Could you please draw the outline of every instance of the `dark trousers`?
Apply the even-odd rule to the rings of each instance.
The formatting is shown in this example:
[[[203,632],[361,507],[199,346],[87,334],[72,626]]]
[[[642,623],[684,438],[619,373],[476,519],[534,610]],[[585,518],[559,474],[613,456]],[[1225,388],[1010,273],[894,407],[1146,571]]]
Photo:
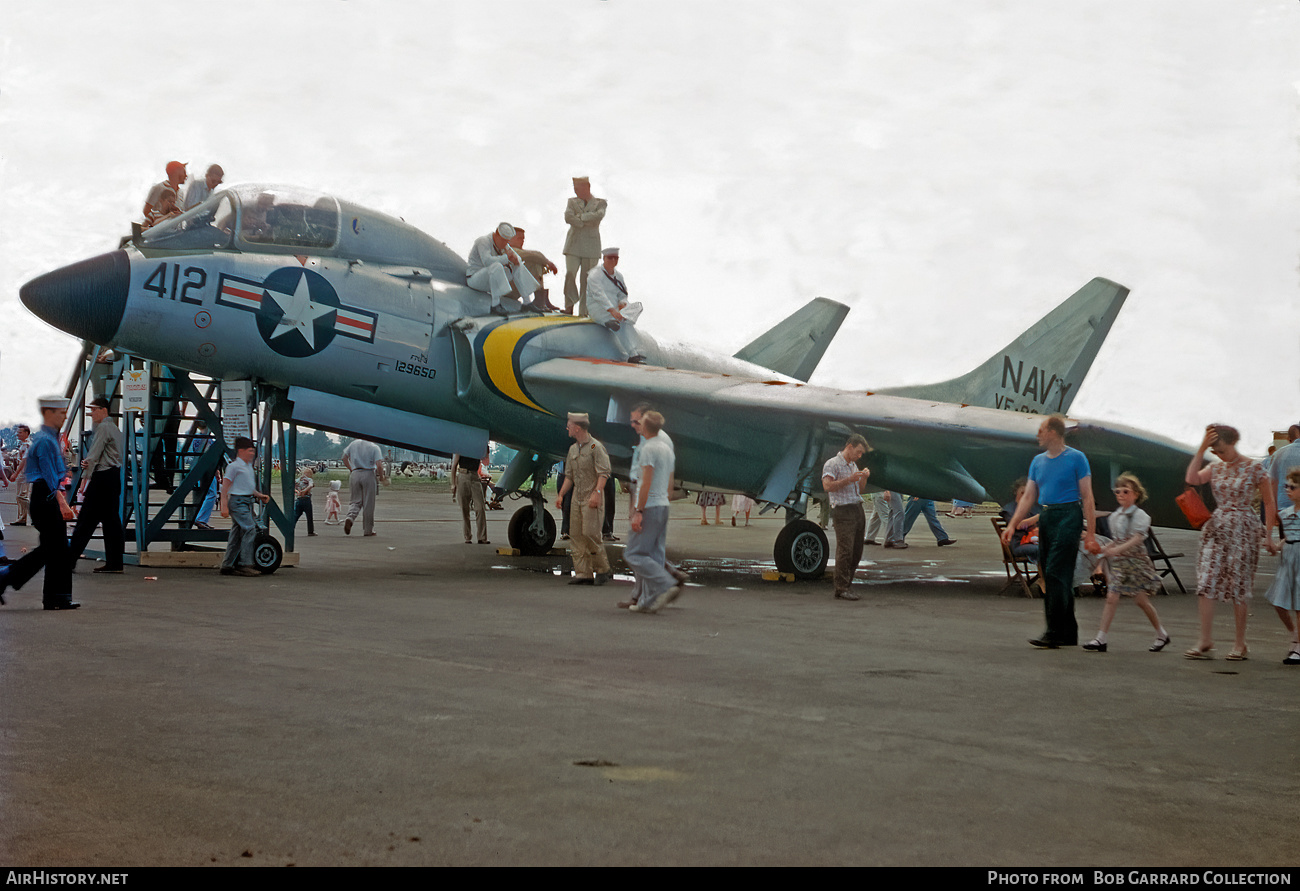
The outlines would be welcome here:
[[[1078,645],[1078,631],[1074,612],[1073,577],[1083,526],[1082,505],[1074,504],[1045,506],[1041,512],[1039,524],[1039,547],[1040,563],[1046,586],[1044,601],[1046,628],[1043,639],[1065,646]]]
[[[57,501],[47,484],[42,479],[32,482],[30,512],[32,522],[39,532],[39,547],[9,566],[8,579],[10,587],[19,589],[44,567],[43,602],[48,605],[65,603],[71,600],[72,586],[71,560],[69,559],[66,523],[62,517]]]
[[[69,547],[69,560],[75,562],[84,551],[97,526],[102,526],[105,557],[105,568],[119,570],[123,568],[124,531],[119,510],[121,487],[120,468],[96,470],[88,484]]]
[[[312,500],[310,496],[296,498],[295,505],[294,523],[295,527],[299,519],[305,514],[307,519],[307,530],[309,535],[314,535],[314,522],[312,506]]]
[[[834,591],[838,594],[847,592],[862,556],[866,523],[865,511],[860,501],[851,504],[832,507],[831,517],[836,539],[836,559],[834,575]]]
[[[604,497],[604,517],[602,527],[602,535],[609,536],[613,534],[615,503],[615,480],[611,477],[606,480],[605,487],[603,491]]]

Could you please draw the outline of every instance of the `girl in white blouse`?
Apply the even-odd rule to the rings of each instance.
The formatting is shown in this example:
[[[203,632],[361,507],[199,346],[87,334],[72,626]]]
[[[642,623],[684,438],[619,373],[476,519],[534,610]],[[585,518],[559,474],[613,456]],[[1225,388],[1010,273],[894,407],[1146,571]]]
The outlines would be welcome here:
[[[1107,634],[1121,596],[1132,596],[1156,631],[1156,638],[1148,649],[1152,652],[1159,652],[1169,644],[1171,638],[1162,626],[1149,596],[1162,589],[1162,582],[1145,550],[1145,542],[1151,523],[1149,515],[1137,506],[1147,498],[1145,490],[1136,475],[1126,472],[1119,476],[1114,492],[1120,508],[1107,517],[1112,541],[1100,550],[1105,563],[1108,591],[1097,636],[1082,647],[1087,652],[1107,652]]]

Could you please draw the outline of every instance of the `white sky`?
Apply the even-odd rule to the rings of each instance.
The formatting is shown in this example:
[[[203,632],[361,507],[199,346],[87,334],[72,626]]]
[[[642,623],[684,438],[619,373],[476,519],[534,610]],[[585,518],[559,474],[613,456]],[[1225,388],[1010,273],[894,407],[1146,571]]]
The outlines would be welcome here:
[[[870,0],[790,3],[699,0],[536,0],[505,2],[95,2],[6,3],[0,42],[0,424],[33,417],[35,396],[64,387],[76,344],[25,312],[17,288],[40,272],[116,247],[168,159],[186,160],[196,175],[217,160],[231,182],[271,180],[318,188],[403,217],[461,252],[502,218],[526,225],[530,244],[562,264],[563,210],[573,173],[591,174],[595,193],[610,200],[603,241],[622,247],[621,269],[646,308],[645,330],[731,353],[814,295],[854,307],[813,382],[863,388],[941,380],[971,369],[1096,274],[1134,289],[1072,413],[1131,424],[1192,442],[1209,420],[1239,425],[1248,451],[1262,452],[1269,431],[1300,420],[1300,311],[1297,307],[1300,5],[1292,0],[1090,0],[1072,5],[1028,0]]]

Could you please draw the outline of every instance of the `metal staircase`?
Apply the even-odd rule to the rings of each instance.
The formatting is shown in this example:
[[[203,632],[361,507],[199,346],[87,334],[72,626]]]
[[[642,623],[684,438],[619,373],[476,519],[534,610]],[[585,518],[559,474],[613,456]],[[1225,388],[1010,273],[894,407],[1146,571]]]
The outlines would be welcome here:
[[[75,467],[70,464],[74,491],[81,483],[80,457],[88,450],[91,438],[81,406],[98,395],[110,398],[110,417],[124,433],[120,508],[127,544],[124,562],[144,566],[217,566],[229,535],[226,527],[206,530],[195,524],[199,513],[229,459],[233,459],[234,432],[227,438],[221,410],[222,382],[83,342],[83,350],[65,391],[72,403],[63,432],[66,441],[76,440],[80,445]],[[254,385],[248,416],[260,454],[256,471],[259,489],[273,496],[263,511],[263,523],[280,534],[284,547],[268,533],[259,536],[256,552],[257,564],[265,571],[297,563],[291,509],[287,514],[281,505],[294,503],[297,427],[288,416],[288,405],[281,390]],[[271,485],[276,462],[282,468],[279,498]],[[102,557],[93,540],[87,556]]]

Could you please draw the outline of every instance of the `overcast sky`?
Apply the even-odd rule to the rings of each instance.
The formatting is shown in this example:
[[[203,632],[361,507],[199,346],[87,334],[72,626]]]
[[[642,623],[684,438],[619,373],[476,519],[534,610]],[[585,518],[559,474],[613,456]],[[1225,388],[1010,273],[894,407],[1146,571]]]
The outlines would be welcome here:
[[[530,244],[562,264],[563,210],[572,174],[587,173],[610,208],[601,234],[622,249],[621,271],[646,306],[645,331],[731,353],[811,297],[827,296],[854,308],[812,382],[864,388],[947,379],[972,368],[1095,275],[1126,283],[1133,291],[1071,413],[1150,429],[1192,443],[1209,420],[1241,426],[1247,451],[1262,452],[1269,431],[1300,420],[1300,333],[1297,284],[1300,4],[1292,0],[872,0],[788,3],[651,0],[530,0],[522,2],[73,2],[7,3],[0,44],[0,421],[34,418],[33,398],[65,386],[76,344],[23,309],[17,288],[40,272],[116,247],[169,159],[188,161],[194,174],[220,161],[230,182],[286,182],[324,190],[402,217],[464,253],[501,218],[525,224]]]

